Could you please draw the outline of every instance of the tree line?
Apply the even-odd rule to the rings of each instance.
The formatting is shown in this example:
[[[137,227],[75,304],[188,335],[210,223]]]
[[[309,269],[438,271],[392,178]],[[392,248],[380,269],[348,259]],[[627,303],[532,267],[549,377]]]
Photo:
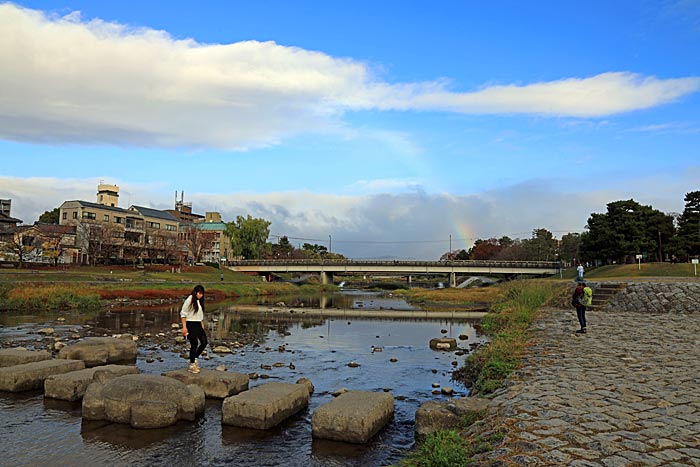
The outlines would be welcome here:
[[[534,229],[530,239],[512,239],[506,235],[500,238],[477,239],[470,249],[447,252],[439,259],[483,260],[562,261],[566,263],[615,264],[636,262],[638,254],[645,261],[673,261],[685,262],[700,255],[700,191],[687,192],[684,198],[685,206],[682,213],[665,213],[648,205],[642,205],[633,199],[616,201],[607,204],[607,212],[590,214],[583,233],[567,233],[557,240],[549,230],[542,228]]]

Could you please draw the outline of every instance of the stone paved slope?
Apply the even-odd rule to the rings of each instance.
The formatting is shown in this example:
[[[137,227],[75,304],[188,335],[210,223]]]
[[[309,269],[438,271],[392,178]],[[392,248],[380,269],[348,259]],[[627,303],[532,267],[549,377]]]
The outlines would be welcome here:
[[[494,399],[509,431],[501,448],[487,455],[498,465],[549,465],[626,467],[649,466],[700,466],[700,319],[698,314],[667,314],[596,312],[588,313],[588,335],[576,335],[577,323],[574,310],[546,310],[534,326],[535,341],[527,353],[525,366],[511,378],[509,386]]]

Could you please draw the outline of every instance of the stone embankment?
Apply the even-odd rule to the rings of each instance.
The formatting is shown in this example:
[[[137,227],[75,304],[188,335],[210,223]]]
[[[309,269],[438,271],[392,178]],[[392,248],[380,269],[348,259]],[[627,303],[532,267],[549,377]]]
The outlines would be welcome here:
[[[692,306],[700,300],[700,283],[652,283],[629,284],[600,311],[587,312],[588,334],[573,334],[578,325],[573,309],[547,309],[534,325],[534,342],[525,356],[525,365],[510,377],[507,387],[497,393],[490,414],[505,433],[503,445],[478,459],[472,466],[501,465],[604,467],[659,466],[700,466],[700,318],[700,305]]]
[[[671,313],[700,313],[700,283],[694,282],[645,282],[643,283],[620,283],[624,288],[611,299],[604,308],[607,311],[648,312]]]

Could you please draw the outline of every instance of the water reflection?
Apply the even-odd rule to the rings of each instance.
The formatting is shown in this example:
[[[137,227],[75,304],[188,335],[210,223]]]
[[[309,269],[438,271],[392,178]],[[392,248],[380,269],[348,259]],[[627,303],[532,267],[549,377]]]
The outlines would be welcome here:
[[[236,303],[208,304],[207,312],[214,340],[223,343],[241,343],[231,354],[210,354],[202,364],[206,369],[224,365],[231,371],[264,373],[276,381],[294,382],[301,377],[308,377],[316,387],[308,408],[268,432],[221,426],[221,401],[207,400],[205,413],[194,422],[179,422],[176,426],[155,430],[135,430],[126,425],[84,421],[80,418],[80,405],[44,399],[42,393],[0,394],[0,421],[5,462],[9,465],[40,465],[49,462],[67,465],[127,466],[180,465],[292,466],[315,467],[386,465],[396,462],[412,446],[415,411],[426,400],[446,397],[432,394],[434,384],[454,387],[456,395],[465,395],[467,391],[450,380],[454,362],[463,360],[452,353],[430,351],[428,341],[435,336],[468,337],[457,342],[464,348],[481,340],[473,320],[453,319],[420,320],[415,318],[389,319],[385,317],[307,316],[302,313],[276,312],[253,313],[237,310]],[[179,304],[158,307],[109,311],[79,319],[74,316],[62,323],[56,321],[60,314],[46,314],[17,320],[17,316],[0,315],[0,337],[4,343],[7,337],[39,344],[48,339],[35,334],[39,327],[51,325],[59,336],[66,336],[77,328],[97,335],[130,332],[140,336],[137,365],[143,373],[157,374],[186,366],[183,357],[188,345],[174,342],[180,331],[170,326],[179,322]],[[341,388],[391,392],[395,399],[395,419],[365,446],[312,439],[310,420],[315,409],[332,399],[331,393]],[[251,388],[267,381],[251,380]],[[349,368],[349,361],[356,361],[360,367]]]

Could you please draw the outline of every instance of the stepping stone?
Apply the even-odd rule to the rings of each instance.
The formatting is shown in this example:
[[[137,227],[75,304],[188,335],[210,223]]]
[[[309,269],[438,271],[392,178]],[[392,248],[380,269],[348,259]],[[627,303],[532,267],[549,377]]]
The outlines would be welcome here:
[[[77,401],[82,399],[89,385],[93,383],[94,379],[94,373],[98,371],[105,371],[113,374],[117,376],[128,374],[138,374],[139,370],[135,366],[117,365],[106,365],[97,367],[84,369],[58,375],[54,375],[47,378],[44,383],[45,397],[70,401]]]
[[[32,351],[24,349],[13,348],[11,349],[4,349],[0,350],[0,368],[46,360],[51,359],[51,354],[45,350],[37,351]]]
[[[205,409],[205,394],[199,386],[185,384],[175,379],[156,375],[133,374],[115,377],[99,371],[95,375],[95,382],[89,385],[82,401],[82,415],[85,420],[105,420],[117,423],[127,423],[136,428],[158,428],[171,425],[180,420],[192,421]]]
[[[430,340],[429,345],[432,350],[440,350],[449,351],[457,349],[457,344],[456,339],[452,338],[434,338]]]
[[[206,397],[222,399],[239,393],[247,390],[249,383],[249,376],[242,373],[201,369],[199,374],[190,373],[187,369],[182,369],[164,373],[161,375],[176,379],[186,384],[194,384],[200,386],[204,391]]]
[[[309,398],[309,390],[305,384],[295,384],[276,382],[272,382],[255,387],[240,394],[225,398],[222,407],[222,423],[227,425],[264,430],[271,428],[305,408],[308,404]]]
[[[133,339],[129,338],[96,337],[94,338],[87,338],[79,342],[62,348],[57,357],[65,359],[83,360],[87,368],[96,366],[114,363],[134,363],[137,355],[137,346]]]
[[[84,362],[80,360],[52,359],[1,368],[0,369],[0,391],[17,392],[41,388],[43,387],[45,379],[52,375],[66,373],[86,368]]]
[[[312,437],[355,443],[366,443],[394,417],[394,403],[393,396],[389,393],[381,393],[361,391],[348,391],[318,408],[312,416]]]

